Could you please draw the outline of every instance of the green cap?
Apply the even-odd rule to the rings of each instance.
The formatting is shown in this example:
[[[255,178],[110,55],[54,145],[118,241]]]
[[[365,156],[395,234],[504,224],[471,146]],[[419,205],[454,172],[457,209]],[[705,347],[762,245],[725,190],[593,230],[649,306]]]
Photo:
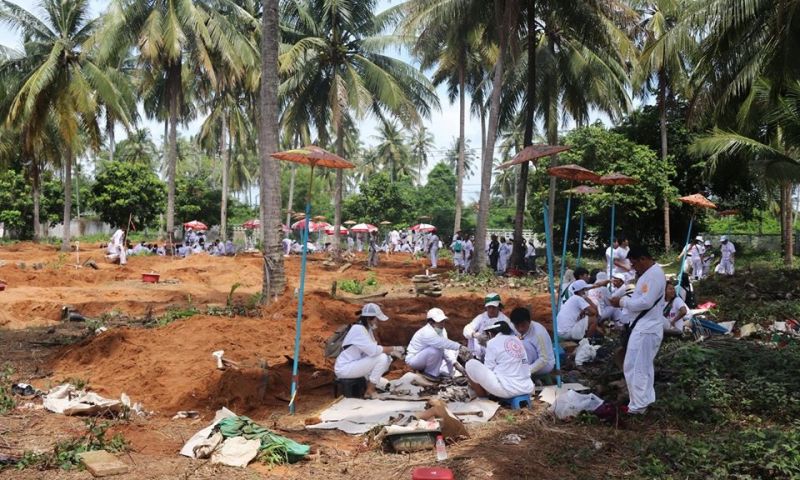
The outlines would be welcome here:
[[[485,296],[484,303],[485,306],[494,306],[499,308],[502,307],[501,299],[499,294],[495,293],[490,293]]]

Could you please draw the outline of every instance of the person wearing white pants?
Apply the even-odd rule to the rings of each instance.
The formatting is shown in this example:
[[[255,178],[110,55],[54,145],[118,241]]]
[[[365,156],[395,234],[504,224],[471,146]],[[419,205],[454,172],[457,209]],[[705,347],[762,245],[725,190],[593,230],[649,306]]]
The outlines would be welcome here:
[[[443,323],[448,318],[440,308],[432,308],[427,313],[427,323],[414,334],[408,346],[405,361],[411,368],[422,372],[431,380],[438,381],[440,376],[452,376],[455,362],[461,345],[449,339]]]
[[[113,262],[118,259],[120,265],[126,265],[127,261],[127,249],[125,243],[125,232],[121,229],[118,228],[112,236],[108,248],[108,258]]]
[[[438,260],[439,238],[434,231],[432,232],[428,240],[428,249],[430,256],[431,268],[438,268]]]
[[[510,320],[501,310],[503,306],[499,294],[493,292],[486,295],[484,299],[484,303],[485,311],[476,317],[464,327],[463,334],[467,342],[467,346],[474,356],[481,360],[484,358],[485,350],[485,345],[489,337],[483,331],[497,321],[503,321],[511,325]]]
[[[718,273],[730,276],[734,274],[734,256],[736,249],[732,242],[730,242],[727,236],[724,234],[721,238],[720,253],[721,251],[721,260],[716,271]]]
[[[530,394],[534,388],[525,348],[522,342],[515,336],[511,326],[503,321],[499,321],[484,330],[491,337],[487,344],[484,364],[474,359],[469,360],[465,366],[470,387],[475,391],[478,397],[485,397],[490,394],[503,399],[508,399],[521,395]]]
[[[335,360],[334,371],[337,378],[345,379],[368,378],[368,383],[365,394],[365,398],[375,398],[377,394],[376,387],[384,373],[388,370],[392,360],[390,354],[398,358],[402,356],[404,348],[400,346],[391,347],[378,345],[373,333],[379,322],[388,321],[387,317],[375,303],[370,303],[363,305],[358,322],[351,326],[342,343],[342,351]]]
[[[629,297],[611,298],[612,304],[628,309],[635,319],[629,339],[623,365],[624,374],[629,394],[628,414],[645,414],[648,406],[656,400],[654,385],[654,361],[663,337],[663,315],[666,279],[663,271],[644,247],[633,247],[628,256],[638,276],[634,293]]]

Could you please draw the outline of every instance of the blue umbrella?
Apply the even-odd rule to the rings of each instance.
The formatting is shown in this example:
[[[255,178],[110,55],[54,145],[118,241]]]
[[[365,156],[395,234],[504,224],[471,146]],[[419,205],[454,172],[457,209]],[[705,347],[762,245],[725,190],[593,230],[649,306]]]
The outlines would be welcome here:
[[[310,176],[308,193],[306,198],[305,215],[305,220],[301,236],[302,246],[300,281],[298,292],[298,311],[296,321],[296,330],[293,361],[291,391],[289,406],[290,414],[295,414],[296,396],[299,385],[299,363],[304,292],[306,270],[311,203],[311,195],[313,183],[313,171],[316,166],[339,169],[354,168],[353,164],[336,155],[316,146],[308,146],[303,148],[274,153],[271,156],[277,159],[310,165]],[[334,225],[335,230],[340,225]]]

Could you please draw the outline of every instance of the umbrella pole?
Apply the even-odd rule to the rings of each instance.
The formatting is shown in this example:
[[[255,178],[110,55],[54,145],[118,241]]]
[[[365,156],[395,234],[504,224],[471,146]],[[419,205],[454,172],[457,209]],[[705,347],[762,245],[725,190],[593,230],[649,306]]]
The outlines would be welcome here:
[[[300,279],[298,295],[298,311],[296,321],[296,329],[292,372],[291,395],[289,405],[290,414],[294,415],[296,407],[296,396],[299,385],[299,373],[298,375],[299,364],[302,316],[303,312],[304,292],[307,257],[307,248],[309,233],[309,221],[311,206],[311,188],[313,184],[313,174],[314,166],[312,163],[310,171],[309,192],[306,199],[304,227],[301,235],[302,245],[302,250]]]
[[[694,213],[690,220],[689,226],[687,232],[687,236],[684,248],[682,251],[681,259],[681,263],[678,276],[676,291],[676,295],[680,295],[681,291],[682,279],[688,255],[688,248],[691,236],[691,232],[694,219]]]
[[[556,307],[556,297],[554,281],[553,252],[551,231],[548,225],[548,219],[549,215],[548,210],[547,203],[544,203],[544,228],[546,236],[546,253],[548,269],[549,286],[553,332],[553,341],[555,356],[555,368],[558,373],[556,376],[558,389],[562,386],[560,371],[560,354],[558,336],[557,314]]]
[[[579,230],[579,234],[578,251],[576,263],[576,267],[580,267],[581,263],[582,247],[583,240],[584,218],[584,214],[582,211],[580,217]]]
[[[608,263],[608,276],[610,280],[613,272],[613,267],[614,249],[613,245],[615,234],[615,204],[614,193],[612,193],[611,218],[610,241],[610,253]]]
[[[571,199],[571,195],[569,195],[567,202],[564,235],[562,250],[560,270],[558,290],[558,295],[561,296],[561,291],[563,287],[563,277],[565,272],[566,266],[566,255],[570,221]],[[560,310],[560,302],[558,302],[557,306]]]

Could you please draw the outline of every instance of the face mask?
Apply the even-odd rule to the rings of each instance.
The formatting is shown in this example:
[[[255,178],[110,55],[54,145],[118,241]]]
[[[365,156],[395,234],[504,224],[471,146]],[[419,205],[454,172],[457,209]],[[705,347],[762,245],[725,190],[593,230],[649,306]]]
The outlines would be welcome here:
[[[438,326],[434,325],[434,327],[433,327],[437,333],[437,334],[441,334],[443,330],[443,328],[442,326]]]

